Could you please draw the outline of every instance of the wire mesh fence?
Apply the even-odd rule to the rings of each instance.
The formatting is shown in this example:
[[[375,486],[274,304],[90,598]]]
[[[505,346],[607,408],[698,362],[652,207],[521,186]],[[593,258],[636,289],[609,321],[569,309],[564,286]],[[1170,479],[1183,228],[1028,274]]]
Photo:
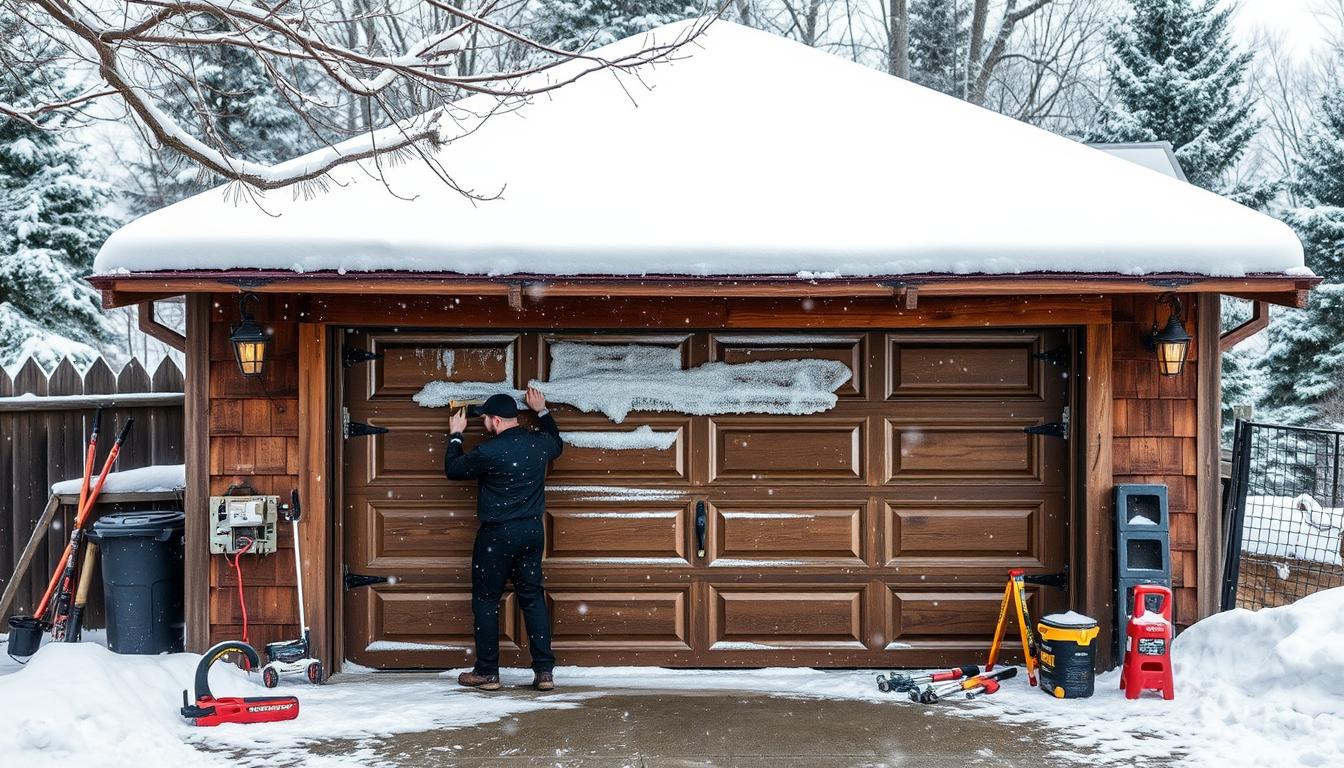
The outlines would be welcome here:
[[[1344,446],[1344,435],[1341,431],[1239,421],[1235,425],[1230,486],[1225,509],[1226,555],[1222,601],[1223,610],[1235,607],[1254,609],[1283,605],[1325,589],[1344,585],[1344,555],[1341,551],[1341,534],[1344,530],[1344,477],[1341,473],[1341,450]]]

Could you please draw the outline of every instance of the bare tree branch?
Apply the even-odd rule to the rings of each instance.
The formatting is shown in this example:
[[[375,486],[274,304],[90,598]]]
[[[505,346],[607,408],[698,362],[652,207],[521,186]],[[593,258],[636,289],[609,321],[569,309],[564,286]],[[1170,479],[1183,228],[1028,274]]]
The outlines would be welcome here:
[[[343,164],[449,141],[478,129],[484,119],[597,72],[638,77],[637,68],[673,59],[681,47],[699,36],[717,15],[707,12],[672,39],[649,40],[646,46],[610,58],[552,47],[517,30],[519,0],[483,0],[469,9],[457,0],[135,0],[93,4],[67,0],[0,0],[0,8],[63,47],[70,67],[93,68],[97,80],[80,94],[21,104],[0,104],[0,115],[51,128],[42,115],[73,111],[111,97],[125,105],[154,144],[173,150],[215,176],[265,190],[317,179]],[[222,138],[207,103],[211,96],[188,65],[196,51],[233,49],[255,60],[284,104],[322,138],[325,148],[302,158],[275,163],[258,162]],[[478,54],[495,47],[515,52],[497,68],[477,71]],[[169,96],[191,101],[192,121],[166,107]],[[457,103],[471,93],[493,98],[468,109]]]

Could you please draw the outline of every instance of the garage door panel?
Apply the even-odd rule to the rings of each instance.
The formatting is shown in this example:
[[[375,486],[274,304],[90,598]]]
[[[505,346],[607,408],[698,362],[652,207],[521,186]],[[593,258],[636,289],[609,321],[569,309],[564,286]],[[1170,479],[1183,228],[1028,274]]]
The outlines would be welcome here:
[[[448,410],[422,410],[424,414],[414,413],[403,416],[373,415],[365,419],[366,423],[388,429],[389,433],[353,438],[346,444],[349,453],[348,470],[354,474],[350,481],[366,486],[383,486],[395,489],[406,484],[423,485],[442,485],[459,487],[475,495],[475,484],[449,481],[444,476],[443,465],[449,437],[447,427]],[[464,447],[468,450],[485,438],[476,424],[464,436]]]
[[[935,640],[963,639],[988,642],[994,633],[1002,598],[1002,589],[995,591],[909,591],[894,588],[890,593],[889,627],[887,637],[896,642],[916,642],[922,639]],[[1028,610],[1035,616],[1039,616],[1036,591],[1027,591]],[[1009,638],[1017,638],[1015,623],[1011,618],[1012,631]]]
[[[682,333],[659,334],[655,333],[634,334],[614,333],[547,333],[536,336],[538,354],[537,358],[540,377],[544,380],[552,378],[555,366],[551,348],[556,343],[576,343],[588,345],[626,346],[634,344],[663,347],[673,350],[676,358],[680,360],[682,369],[690,367],[692,334]]]
[[[717,417],[710,419],[711,445],[711,481],[822,481],[861,482],[865,480],[865,422],[861,419],[841,419],[810,417],[793,417],[768,420],[764,418]]]
[[[819,359],[840,362],[850,369],[851,377],[835,391],[838,397],[862,399],[865,395],[865,376],[867,356],[867,334],[710,334],[710,360],[733,364],[786,360]]]
[[[815,566],[864,566],[866,500],[849,505],[818,506],[814,504],[754,503],[745,500],[720,502],[714,505],[713,520],[709,533],[711,558],[707,565],[714,568],[741,567],[761,569]]]
[[[515,363],[519,336],[515,334],[489,336],[388,334],[374,337],[370,350],[384,356],[367,364],[370,368],[368,399],[372,401],[390,400],[401,401],[414,395],[429,381],[482,381],[501,382],[501,386],[515,387]]]
[[[571,590],[561,587],[548,589],[553,631],[553,646],[558,650],[609,650],[623,648],[686,651],[691,650],[690,586],[678,588],[623,590]]]
[[[710,584],[709,629],[710,650],[735,650],[753,647],[844,648],[862,648],[866,618],[866,585],[718,585]]]
[[[887,398],[922,397],[1043,397],[1039,366],[1031,355],[1042,350],[1041,337],[1037,335],[1017,334],[1006,336],[1001,333],[990,332],[931,336],[927,334],[887,334],[888,353]]]
[[[363,525],[374,545],[360,566],[361,573],[372,569],[383,572],[412,571],[419,572],[469,568],[474,538],[478,523],[474,506],[459,502],[449,505],[441,501],[407,500],[378,498],[349,501],[363,508]]]
[[[669,418],[665,416],[650,418],[631,417],[626,424],[614,425],[603,417],[570,414],[557,409],[556,417],[567,440],[563,453],[552,465],[548,478],[550,484],[590,484],[603,485],[615,482],[664,483],[687,483],[690,462],[691,422],[690,418]],[[604,448],[609,440],[622,440],[640,447]],[[654,434],[643,438],[635,431],[645,426]]]
[[[1038,552],[1040,527],[1045,504],[1039,502],[1003,503],[988,503],[984,501],[942,504],[885,502],[883,506],[886,526],[887,561],[913,557],[993,557],[1034,555]]]
[[[604,505],[574,505],[552,502],[546,512],[546,559],[550,567],[644,566],[653,565],[690,567],[687,557],[687,529],[690,512],[688,507],[631,503]]]
[[[889,464],[887,481],[955,479],[959,481],[1041,483],[1043,474],[1039,442],[1047,438],[1023,433],[1024,427],[1038,425],[1038,420],[999,417],[976,422],[926,421],[919,422],[886,420]]]

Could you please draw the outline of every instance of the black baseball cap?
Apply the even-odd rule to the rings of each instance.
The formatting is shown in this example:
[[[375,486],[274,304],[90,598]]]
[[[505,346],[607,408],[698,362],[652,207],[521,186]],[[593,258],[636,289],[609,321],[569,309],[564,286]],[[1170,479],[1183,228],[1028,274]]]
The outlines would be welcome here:
[[[503,418],[514,418],[518,416],[519,412],[515,399],[507,394],[501,393],[490,396],[483,404],[468,406],[468,415],[473,416],[491,415]]]

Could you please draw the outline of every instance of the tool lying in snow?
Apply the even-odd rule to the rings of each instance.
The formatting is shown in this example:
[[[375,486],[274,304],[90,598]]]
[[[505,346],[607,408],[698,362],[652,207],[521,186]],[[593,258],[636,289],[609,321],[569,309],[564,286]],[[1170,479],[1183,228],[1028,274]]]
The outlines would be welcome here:
[[[291,504],[280,508],[281,518],[291,523],[295,562],[300,638],[290,641],[268,643],[265,648],[269,663],[262,669],[263,684],[270,689],[277,686],[281,675],[303,672],[311,684],[322,684],[324,680],[323,666],[320,660],[311,657],[310,634],[304,611],[303,586],[303,572],[300,548],[299,520],[302,515],[298,491],[294,489],[291,493]]]
[[[257,653],[250,645],[237,641],[223,641],[209,649],[198,664],[194,675],[195,703],[189,704],[188,691],[184,690],[181,715],[197,726],[212,726],[224,723],[255,723],[293,720],[299,715],[299,700],[293,696],[235,697],[214,697],[210,689],[208,678],[210,666],[230,653],[241,653],[253,668],[261,663]]]
[[[977,665],[965,665],[953,669],[915,675],[903,675],[892,672],[889,677],[877,676],[877,687],[880,692],[906,692],[927,684],[948,681],[978,675],[981,670]]]
[[[966,698],[971,701],[981,695],[993,694],[999,690],[1000,684],[997,680],[991,679],[984,679],[980,685],[966,691]]]
[[[950,681],[939,684],[928,685],[922,690],[914,689],[909,692],[909,696],[912,701],[925,704],[932,704],[937,703],[942,699],[962,691],[978,691],[986,688],[986,682],[994,682],[996,691],[999,682],[1015,677],[1017,673],[1017,667],[1008,667],[959,680]],[[984,692],[991,693],[994,691],[986,690]]]

